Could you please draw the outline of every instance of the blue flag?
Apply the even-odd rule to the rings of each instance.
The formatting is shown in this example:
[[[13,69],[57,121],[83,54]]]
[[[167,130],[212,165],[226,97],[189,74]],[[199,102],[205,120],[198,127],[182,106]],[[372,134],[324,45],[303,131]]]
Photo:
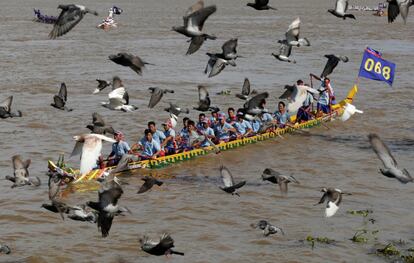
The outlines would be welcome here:
[[[384,60],[381,53],[368,47],[365,50],[361,64],[358,76],[374,80],[387,82],[391,87],[393,82],[395,71],[396,66],[394,63]]]

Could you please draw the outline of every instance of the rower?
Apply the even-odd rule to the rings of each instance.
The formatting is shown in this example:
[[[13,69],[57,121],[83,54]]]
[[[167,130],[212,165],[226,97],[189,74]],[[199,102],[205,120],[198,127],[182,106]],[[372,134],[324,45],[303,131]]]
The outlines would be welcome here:
[[[147,128],[144,132],[145,136],[139,141],[137,145],[138,149],[142,151],[141,153],[138,153],[138,157],[139,156],[141,160],[156,159],[157,157],[162,155],[161,153],[161,149],[160,145],[157,141],[153,139],[152,132],[148,129]]]
[[[240,138],[251,136],[253,133],[252,127],[250,123],[243,118],[243,112],[242,114],[241,112],[237,114],[237,122],[236,122],[232,125],[236,128],[237,132],[237,136],[238,140]]]
[[[234,108],[230,107],[228,109],[228,117],[226,121],[228,123],[232,125],[237,121],[237,117],[236,117]]]
[[[285,103],[282,101],[281,100],[278,104],[278,109],[274,114],[279,128],[284,128],[290,121],[290,117],[286,110]]]
[[[199,115],[198,122],[196,125],[196,127],[198,130],[203,128],[203,124],[202,122],[206,117],[204,113],[200,113]]]
[[[162,148],[164,148],[165,155],[175,154],[177,149],[176,144],[175,138],[176,134],[175,130],[173,129],[171,124],[170,121],[166,121],[166,122],[161,125],[163,125],[165,138],[161,145]]]
[[[151,121],[149,122],[148,123],[148,129],[151,131],[153,139],[156,141],[161,145],[161,144],[164,140],[166,138],[163,132],[157,129],[156,126],[155,122]]]
[[[224,114],[220,114],[218,117],[218,124],[214,126],[214,130],[216,138],[217,139],[219,143],[224,142],[228,142],[230,138],[230,132],[236,133],[237,132],[235,128],[224,120],[226,120],[226,118]]]
[[[199,132],[203,135],[210,139],[211,141],[215,141],[216,140],[215,136],[214,131],[210,126],[209,128],[209,124],[207,119],[203,119],[205,120],[202,120],[202,125],[203,125],[202,129],[199,129]],[[202,147],[206,147],[211,145],[207,139],[203,141],[200,146]]]
[[[107,166],[113,166],[117,164],[125,154],[132,153],[131,149],[127,142],[125,141],[124,140],[124,136],[122,132],[117,130],[114,134],[114,138],[116,142],[112,144],[112,150],[108,157],[108,161]]]

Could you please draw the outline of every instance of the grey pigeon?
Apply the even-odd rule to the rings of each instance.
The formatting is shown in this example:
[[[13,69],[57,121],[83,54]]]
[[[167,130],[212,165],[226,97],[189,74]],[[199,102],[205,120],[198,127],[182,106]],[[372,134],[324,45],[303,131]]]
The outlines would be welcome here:
[[[27,185],[40,186],[41,182],[39,178],[40,177],[30,177],[29,174],[28,167],[30,166],[31,160],[29,159],[25,161],[23,161],[20,155],[16,155],[12,157],[12,161],[14,170],[14,176],[11,176],[7,175],[5,179],[9,180],[14,183],[11,187],[13,188],[22,186]]]
[[[187,56],[194,53],[201,47],[205,40],[209,39],[213,40],[217,37],[202,32],[204,24],[208,17],[215,12],[217,9],[215,5],[206,7],[197,6],[193,8],[194,4],[183,18],[184,22],[184,26],[174,27],[173,26],[172,30],[191,38],[191,42],[187,52]]]
[[[62,202],[53,199],[51,204],[42,204],[42,208],[46,208],[45,209],[55,213],[60,213],[61,216],[64,221],[64,214],[67,214],[67,217],[73,220],[87,222],[96,223],[98,217],[97,212],[93,211],[87,210],[85,205],[73,206],[68,205]]]
[[[371,145],[374,151],[383,164],[385,169],[380,168],[380,172],[385,176],[390,178],[394,178],[404,184],[414,181],[414,179],[405,168],[401,170],[397,167],[397,163],[390,150],[380,138],[377,134],[369,134],[368,137]]]
[[[113,179],[106,182],[101,188],[98,193],[99,198],[99,202],[88,201],[87,205],[98,212],[98,217],[97,224],[101,231],[103,237],[107,237],[111,228],[114,216],[121,215],[125,212],[129,212],[129,209],[118,206],[118,201],[122,195],[123,191],[116,177],[113,177]]]
[[[236,66],[235,60],[239,57],[242,57],[237,54],[237,49],[236,51],[238,40],[236,37],[225,42],[222,46],[222,53],[208,53],[206,54],[210,57],[209,58],[205,71],[209,78],[217,75],[228,65]]]
[[[242,88],[242,90],[241,94],[236,94],[235,96],[241,99],[246,100],[249,98],[250,92],[250,82],[248,78],[245,78],[244,81]]]
[[[267,10],[271,9],[273,10],[277,10],[277,9],[272,7],[268,5],[269,1],[270,0],[255,0],[255,2],[253,3],[247,3],[247,6],[249,6],[257,10]]]
[[[178,106],[175,104],[169,103],[169,108],[165,108],[164,110],[173,114],[176,116],[179,116],[180,112],[181,113],[189,114],[189,109],[187,108],[182,108]]]
[[[241,196],[237,193],[237,189],[241,188],[242,187],[246,184],[246,181],[242,181],[238,183],[235,183],[233,177],[231,173],[226,167],[222,166],[220,168],[221,177],[224,187],[220,187],[222,190],[233,195]]]
[[[285,34],[286,40],[288,45],[293,46],[299,47],[302,46],[310,46],[310,43],[308,39],[306,38],[300,38],[300,26],[301,22],[299,17],[298,17],[289,25],[288,29]]]
[[[403,19],[405,25],[406,24],[409,8],[410,6],[414,5],[414,1],[412,0],[387,0],[388,4],[388,9],[387,13],[388,17],[388,22],[391,23],[395,20],[400,13]]]
[[[283,194],[287,194],[288,190],[288,183],[289,183],[293,182],[299,184],[299,180],[298,182],[291,174],[291,176],[283,175],[280,173],[270,168],[266,168],[262,173],[262,177],[263,181],[268,181],[275,184],[278,184],[280,189]]]
[[[346,13],[348,9],[348,0],[336,0],[335,9],[328,9],[328,13],[329,12],[335,16],[341,18],[342,18],[345,20],[347,18],[357,19],[356,18],[353,14]]]
[[[279,53],[272,53],[273,56],[277,59],[284,62],[287,62],[295,64],[296,62],[296,60],[288,58],[291,56],[292,49],[292,45],[288,45],[287,40],[279,40],[278,43],[280,43],[279,49]]]
[[[263,107],[264,103],[266,99],[270,95],[266,92],[264,92],[256,95],[244,103],[243,108],[238,109],[237,113],[238,112],[239,112],[244,115],[242,116],[246,119],[250,121],[260,114],[267,112],[268,110]]]
[[[22,113],[20,110],[16,112],[12,112],[11,109],[12,102],[13,100],[13,96],[10,96],[5,100],[0,103],[0,118],[5,119],[5,118],[22,117]]]
[[[345,193],[340,190],[341,189],[331,188],[324,188],[320,191],[324,193],[320,200],[316,205],[321,204],[326,202],[325,216],[328,217],[332,217],[337,212],[342,201],[342,194],[351,195],[350,193]]]
[[[158,242],[155,242],[149,239],[149,238],[145,236],[141,239],[139,239],[140,244],[142,250],[149,254],[157,256],[161,256],[163,255],[168,256],[172,254],[174,254],[184,256],[184,253],[172,250],[174,246],[174,241],[171,237],[171,236],[167,234],[163,234]]]
[[[9,254],[11,253],[11,249],[6,245],[2,244],[0,244],[0,253]]]
[[[58,109],[66,111],[72,111],[72,109],[70,109],[65,106],[66,105],[67,97],[67,88],[65,83],[61,83],[61,86],[58,94],[53,96],[55,97],[53,99],[54,101],[55,102],[50,105]]]
[[[336,67],[338,65],[339,61],[345,62],[345,63],[349,61],[348,57],[344,56],[337,56],[333,54],[324,55],[326,56],[324,57],[328,58],[328,60],[320,76],[322,78],[324,78],[331,74]]]
[[[194,107],[195,110],[201,111],[205,112],[203,111],[215,110],[215,107],[211,107],[211,102],[208,91],[207,91],[206,87],[199,85],[198,88],[199,98],[198,107]]]
[[[109,58],[113,62],[123,66],[129,67],[135,72],[139,75],[142,75],[142,70],[145,66],[146,65],[155,65],[144,61],[139,57],[128,53],[126,53],[122,52],[124,53],[119,53],[116,55],[110,55]]]
[[[148,106],[148,108],[152,108],[160,101],[164,94],[169,93],[174,93],[174,90],[166,89],[161,89],[157,87],[149,87],[151,88],[147,88],[151,91],[151,97]]]
[[[114,134],[115,132],[115,130],[110,126],[106,125],[106,124],[101,115],[96,112],[95,111],[92,115],[92,124],[89,124],[85,127],[91,130],[91,133],[98,134],[107,134],[105,133]]]
[[[263,231],[263,235],[266,237],[272,234],[281,233],[284,235],[284,231],[280,228],[270,224],[267,220],[261,220],[256,224],[251,224],[252,227],[261,229]]]
[[[98,17],[98,13],[89,9],[84,6],[80,5],[68,4],[70,5],[59,5],[58,8],[62,10],[49,35],[49,38],[54,39],[63,35],[70,31],[72,29],[81,21],[85,14],[90,13]]]
[[[163,182],[158,180],[152,176],[147,176],[141,179],[145,182],[144,183],[140,188],[138,192],[137,192],[138,194],[143,193],[151,189],[155,184],[159,186],[160,186],[164,183]]]

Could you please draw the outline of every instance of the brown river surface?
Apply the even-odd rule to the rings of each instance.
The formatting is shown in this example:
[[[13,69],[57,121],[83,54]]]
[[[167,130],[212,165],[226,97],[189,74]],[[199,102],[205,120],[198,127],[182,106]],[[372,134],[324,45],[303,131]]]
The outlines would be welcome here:
[[[184,12],[194,0],[155,0],[81,1],[84,5],[99,12],[99,17],[88,15],[68,34],[56,40],[47,39],[52,26],[32,22],[32,8],[38,8],[48,15],[58,15],[57,5],[66,1],[38,0],[4,1],[0,12],[0,77],[1,83],[0,100],[14,94],[14,109],[21,109],[24,117],[0,120],[1,178],[12,173],[11,156],[18,153],[32,160],[30,174],[40,176],[43,184],[38,188],[31,187],[11,189],[9,181],[0,180],[0,243],[8,244],[12,250],[11,255],[0,255],[0,262],[152,262],[387,262],[387,260],[371,253],[376,247],[401,239],[410,247],[414,246],[413,184],[403,185],[378,173],[381,163],[369,146],[367,133],[377,132],[391,148],[400,166],[414,173],[413,55],[414,51],[413,9],[405,27],[400,16],[393,24],[388,24],[386,17],[377,17],[368,12],[350,11],[357,16],[357,20],[341,20],[327,13],[335,1],[319,0],[270,1],[279,10],[259,12],[245,6],[248,0],[206,0],[206,5],[216,4],[218,9],[205,23],[205,31],[218,37],[217,41],[207,41],[195,55],[185,56],[188,45],[185,37],[170,30],[172,26],[181,24]],[[158,124],[169,116],[163,110],[169,101],[189,107],[196,106],[198,84],[207,84],[213,103],[224,109],[230,106],[239,107],[242,102],[232,95],[240,91],[245,76],[249,78],[254,89],[271,92],[268,107],[273,111],[285,84],[290,84],[300,78],[309,83],[309,72],[320,74],[326,61],[324,54],[347,55],[351,62],[340,64],[331,76],[337,99],[342,99],[356,80],[363,51],[367,45],[383,52],[384,57],[398,64],[393,88],[382,82],[361,79],[354,104],[365,113],[355,116],[345,123],[338,121],[310,130],[311,136],[290,135],[186,162],[155,171],[142,170],[128,177],[120,203],[130,208],[134,214],[115,218],[109,237],[102,239],[96,225],[68,220],[62,221],[59,216],[42,209],[41,204],[47,201],[47,159],[55,159],[63,151],[68,158],[74,144],[72,136],[89,132],[85,127],[91,120],[91,113],[97,111],[116,129],[123,130],[130,145],[141,137],[147,121],[155,120]],[[131,102],[141,109],[131,113],[111,111],[100,106],[100,101],[107,101],[107,92],[92,95],[97,78],[110,79],[115,75],[120,76],[129,92]],[[282,38],[289,24],[298,16],[302,19],[301,35],[311,41],[312,47],[295,48],[292,55],[298,64],[280,63],[270,55],[278,49],[276,41]],[[238,37],[240,58],[237,67],[228,67],[219,76],[209,79],[203,73],[208,58],[205,52],[220,52],[223,42],[233,37]],[[177,249],[186,255],[170,258],[150,256],[139,249],[138,238],[144,235],[156,238],[164,232],[171,233]],[[313,206],[321,196],[320,189],[325,186],[335,187],[354,194],[345,197],[338,212],[333,218],[324,218],[324,206]],[[276,186],[261,182],[261,172],[268,167],[294,175],[302,184],[290,186],[288,197],[283,197]],[[108,60],[108,55],[128,51],[156,65],[147,67],[141,76]],[[238,180],[248,180],[247,185],[240,190],[241,197],[228,195],[217,188],[220,164],[226,165]],[[118,29],[106,32],[95,28],[113,4],[122,7],[125,13],[115,18],[119,25]],[[141,195],[136,194],[142,175],[151,174],[168,177],[163,186]],[[264,238],[260,232],[248,226],[264,218],[284,229],[286,234]],[[71,112],[60,111],[49,106],[62,81],[68,86],[68,107],[75,109]],[[176,94],[167,94],[154,110],[147,107],[150,86],[174,89]],[[364,244],[352,243],[349,239],[361,227],[379,231],[376,239]],[[69,193],[64,201],[75,204],[98,199],[95,191]],[[309,244],[300,242],[309,235],[327,237],[337,241],[333,245],[317,244],[313,250]],[[350,215],[347,210],[372,209],[376,224],[364,223],[362,217]],[[377,0],[354,1],[350,4],[377,6]],[[231,89],[231,96],[214,95],[223,89]],[[69,160],[72,166],[78,166],[77,157]],[[198,113],[193,110],[189,115],[195,120]],[[105,143],[104,152],[109,153],[110,145]]]

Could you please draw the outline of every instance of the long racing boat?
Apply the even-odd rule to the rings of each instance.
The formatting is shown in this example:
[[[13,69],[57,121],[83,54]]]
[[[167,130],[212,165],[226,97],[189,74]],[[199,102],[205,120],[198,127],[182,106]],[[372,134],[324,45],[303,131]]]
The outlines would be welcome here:
[[[268,140],[274,138],[280,137],[281,135],[295,132],[297,130],[306,129],[321,125],[321,123],[331,121],[342,115],[347,104],[351,104],[354,97],[358,90],[357,85],[354,85],[348,93],[347,97],[338,103],[339,104],[332,105],[332,112],[321,116],[303,123],[292,126],[288,126],[285,128],[279,128],[273,131],[255,135],[251,137],[243,138],[221,143],[216,145],[221,151],[225,151],[262,141]],[[211,146],[207,147],[201,148],[157,158],[153,160],[143,160],[129,163],[127,170],[146,169],[156,169],[189,160],[212,153],[215,149]],[[83,182],[92,181],[102,177],[105,173],[110,171],[115,168],[115,166],[102,168],[103,169],[95,169],[86,174],[81,175],[79,171],[67,167],[62,160],[56,163],[50,160],[48,162],[48,168],[50,173],[56,172],[65,178],[65,183],[78,184]],[[295,115],[290,119],[293,123],[295,120]]]

